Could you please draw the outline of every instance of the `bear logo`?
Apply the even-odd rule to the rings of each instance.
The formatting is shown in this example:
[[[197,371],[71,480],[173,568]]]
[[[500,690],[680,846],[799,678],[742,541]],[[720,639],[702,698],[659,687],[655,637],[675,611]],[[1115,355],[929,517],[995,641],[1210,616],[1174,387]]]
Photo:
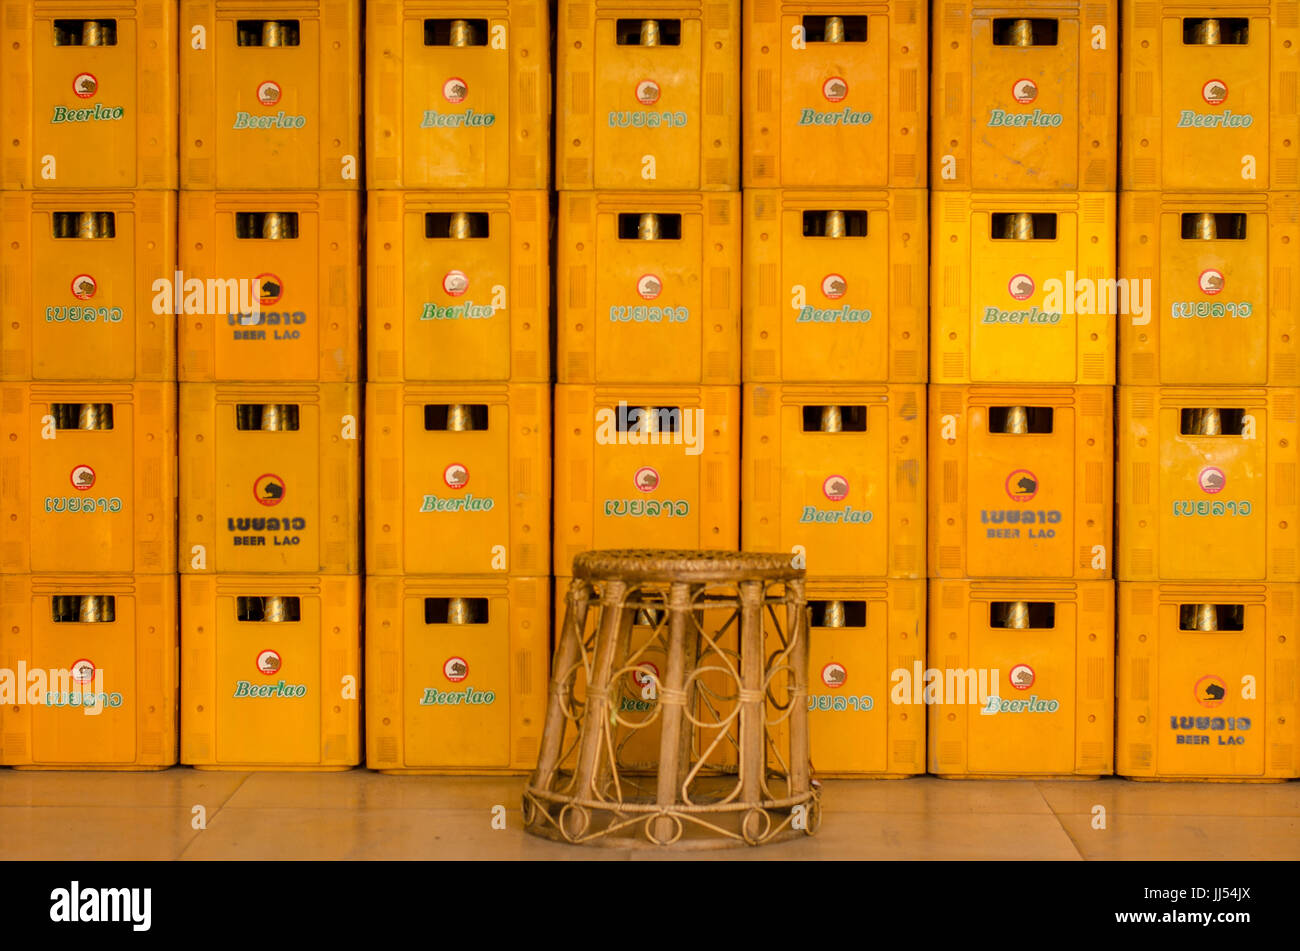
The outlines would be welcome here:
[[[1227,684],[1224,679],[1216,675],[1205,675],[1196,682],[1193,693],[1197,703],[1204,707],[1213,708],[1221,706],[1226,701],[1227,691]]]
[[[1035,288],[1035,284],[1032,278],[1025,274],[1017,274],[1011,278],[1008,284],[1008,290],[1011,296],[1016,300],[1021,301],[1026,299],[1031,296]]]
[[[94,297],[97,291],[97,282],[94,277],[88,274],[79,274],[73,280],[71,284],[71,289],[74,297],[80,300],[88,300]]]
[[[461,296],[467,291],[468,285],[468,277],[463,271],[457,270],[451,270],[445,275],[442,284],[444,290],[449,296],[456,297]]]
[[[821,284],[821,288],[824,296],[833,300],[844,296],[847,290],[847,284],[846,279],[841,275],[836,273],[832,273],[825,276]]]
[[[1198,474],[1198,484],[1204,493],[1211,494],[1216,494],[1222,491],[1226,483],[1226,477],[1222,470],[1216,467],[1206,467]]]
[[[1224,102],[1228,94],[1228,90],[1224,82],[1215,78],[1206,82],[1202,88],[1202,95],[1204,100],[1211,105],[1218,105]]]
[[[1208,269],[1200,274],[1198,281],[1198,286],[1203,293],[1211,295],[1218,294],[1223,290],[1225,283],[1224,275],[1219,271],[1215,269]]]
[[[1013,666],[1009,672],[1009,679],[1012,687],[1018,690],[1027,690],[1034,684],[1036,677],[1034,670],[1029,665],[1021,663]]]
[[[823,85],[823,96],[830,102],[838,102],[846,98],[848,91],[848,87],[846,82],[842,77],[834,76],[826,80]]]
[[[444,99],[453,104],[462,102],[466,98],[468,90],[466,82],[462,79],[458,77],[452,77],[445,82],[443,88]]]
[[[836,689],[843,685],[847,680],[847,672],[845,667],[838,663],[833,662],[828,664],[822,669],[821,676],[824,684],[832,689]]]
[[[823,493],[828,500],[836,502],[843,500],[847,495],[849,490],[849,486],[846,478],[840,475],[831,475],[824,480],[822,488]]]
[[[96,474],[92,467],[83,464],[73,468],[70,475],[70,481],[73,487],[79,491],[84,491],[90,489],[95,484],[96,478]]]
[[[1010,473],[1005,480],[1004,487],[1007,494],[1013,501],[1024,502],[1031,500],[1037,493],[1040,484],[1035,474],[1028,470],[1018,469]]]
[[[646,466],[638,469],[634,475],[634,484],[637,489],[642,492],[651,492],[659,486],[660,480],[659,473],[652,467]]]
[[[457,656],[452,656],[444,664],[444,675],[449,681],[454,682],[462,681],[468,676],[468,664],[464,659]]]
[[[286,492],[285,480],[274,474],[269,473],[259,476],[254,482],[254,496],[261,505],[268,506],[278,505],[284,499]]]

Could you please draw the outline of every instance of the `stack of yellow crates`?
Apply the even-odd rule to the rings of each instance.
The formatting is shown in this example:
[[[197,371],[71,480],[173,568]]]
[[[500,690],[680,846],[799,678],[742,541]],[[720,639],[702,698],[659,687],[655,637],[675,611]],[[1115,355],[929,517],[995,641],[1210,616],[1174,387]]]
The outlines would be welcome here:
[[[331,2],[263,2],[253,6],[185,0],[180,5],[180,253],[177,279],[184,283],[178,333],[180,393],[181,761],[197,767],[223,769],[345,769],[360,762],[360,607],[359,550],[360,442],[359,335],[360,4],[354,0]]]
[[[449,15],[446,3],[411,1],[369,5],[366,38],[368,380],[366,468],[367,765],[390,772],[523,772],[535,765],[544,715],[549,631],[550,452],[549,221],[550,27],[546,2],[464,2]]]
[[[925,655],[925,416],[927,269],[927,6],[916,0],[894,0],[871,7],[844,3],[746,4],[744,74],[744,248],[742,537],[745,549],[785,553],[807,573],[811,632],[808,704],[813,764],[821,775],[904,776],[924,772],[925,720],[923,707],[890,701],[893,672],[918,667]]]
[[[557,16],[556,169],[559,208],[556,250],[557,380],[554,415],[556,628],[562,620],[574,555],[589,549],[735,549],[739,541],[740,311],[741,288],[740,125],[740,1],[688,6],[656,0],[631,7],[616,0],[561,0]],[[627,672],[618,678],[616,750],[624,767],[658,757],[657,686],[665,670],[666,616],[660,603],[637,614]],[[729,755],[730,748],[720,727],[700,747]]]
[[[15,674],[15,696],[0,710],[0,764],[36,768],[158,769],[176,763],[175,365],[170,283],[175,256],[176,176],[176,11],[164,3],[116,3],[90,17],[68,14],[69,4],[10,3],[0,28],[4,59],[0,90],[5,153],[0,176],[0,426],[5,450],[0,479],[0,665]]]
[[[1297,313],[1300,276],[1298,68],[1300,64],[1300,4],[1278,0],[1258,4],[1224,3],[1195,13],[1176,3],[1125,2],[1120,272],[1147,285],[1147,310],[1120,323],[1119,467],[1117,472],[1119,617],[1117,773],[1143,779],[1274,780],[1300,776],[1300,700],[1296,694],[1300,527],[1296,482],[1298,427]]]
[[[1117,47],[1115,2],[1057,4],[1039,0],[981,5],[958,1],[943,4],[933,30],[930,460],[930,668],[929,771],[944,776],[1095,776],[1113,771],[1114,606],[1111,579],[1114,339]]]

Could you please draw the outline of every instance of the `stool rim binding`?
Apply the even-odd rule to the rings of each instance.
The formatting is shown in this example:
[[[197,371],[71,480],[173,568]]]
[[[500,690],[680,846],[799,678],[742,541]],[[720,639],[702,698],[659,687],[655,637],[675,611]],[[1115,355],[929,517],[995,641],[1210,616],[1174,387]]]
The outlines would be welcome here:
[[[713,581],[735,581],[738,576],[745,579],[772,581],[795,581],[805,578],[805,569],[793,567],[790,554],[720,550],[615,549],[586,551],[574,556],[572,577],[587,580],[607,580],[699,583]]]

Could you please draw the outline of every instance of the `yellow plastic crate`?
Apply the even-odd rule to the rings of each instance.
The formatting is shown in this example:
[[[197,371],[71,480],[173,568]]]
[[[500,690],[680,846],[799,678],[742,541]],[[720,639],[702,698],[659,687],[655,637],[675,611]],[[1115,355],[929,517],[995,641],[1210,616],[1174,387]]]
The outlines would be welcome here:
[[[352,192],[277,192],[182,192],[180,204],[181,230],[181,269],[187,281],[203,291],[202,310],[180,319],[180,380],[188,382],[348,382],[358,380],[360,329],[358,196]]]
[[[924,578],[925,522],[925,393],[922,385],[745,384],[744,463],[741,488],[743,545],[746,550],[790,553],[813,577],[826,580],[849,578]]]
[[[179,570],[183,573],[263,572],[303,574],[356,572],[359,564],[360,394],[357,385],[245,385],[183,384],[180,389],[181,431],[180,472],[181,482]]]
[[[806,697],[813,769],[818,776],[900,778],[925,772],[926,707],[898,693],[903,671],[910,677],[918,664],[924,665],[926,650],[926,581],[837,582],[814,579],[807,582],[806,597],[810,607],[809,692]],[[788,730],[788,718],[780,725],[783,736]]]
[[[1099,302],[1097,291],[1115,279],[1115,195],[1099,193],[1056,194],[1027,192],[1009,193],[933,193],[931,227],[931,382],[946,384],[987,382],[1105,384],[1114,383],[1114,314],[1107,311],[1111,301]],[[1018,228],[1027,221],[1033,224],[1032,239],[1004,236],[1027,233]],[[1081,296],[1081,282],[1093,289],[1090,302]]]
[[[66,381],[115,380],[163,381],[176,379],[174,296],[167,292],[176,253],[176,194],[172,192],[29,192],[0,192],[0,243],[6,252],[0,262],[0,283],[7,289],[0,329],[0,379]]]
[[[913,695],[929,692],[929,771],[948,778],[1096,777],[1113,771],[1115,688],[1114,582],[977,581],[937,580],[930,583],[929,670],[921,687],[912,678]]]
[[[549,185],[551,96],[549,4],[537,0],[515,0],[507,4],[485,0],[467,0],[451,7],[431,0],[401,0],[385,4],[370,4],[366,12],[366,116],[367,182],[370,189],[428,188],[513,189],[544,189]]]
[[[739,188],[741,1],[729,0],[691,7],[659,2],[632,8],[619,0],[562,0],[557,11],[556,178],[559,190],[594,189],[733,190]]]
[[[1020,578],[1098,580],[1111,578],[1113,503],[1113,390],[1109,387],[987,386],[959,387],[931,387],[929,443],[931,464],[929,562],[932,576],[944,578]]]
[[[1184,584],[1119,583],[1117,773],[1136,779],[1219,781],[1277,781],[1300,776],[1296,667],[1299,656],[1296,615],[1297,584]]]
[[[926,185],[927,112],[927,5],[916,0],[888,0],[868,8],[857,5],[832,7],[814,2],[752,3],[745,5],[745,47],[743,59],[745,135],[744,187],[914,188]]]
[[[343,576],[222,574],[215,577],[181,576],[181,762],[204,770],[343,770],[361,763],[361,694],[360,578]]]
[[[459,574],[538,576],[549,572],[548,545],[550,530],[550,409],[548,384],[367,384],[367,420],[366,567],[370,574]]]
[[[574,555],[590,549],[645,548],[678,549],[732,549],[739,543],[740,475],[739,451],[740,387],[722,386],[555,386],[555,446],[554,455],[555,487],[554,570],[562,575],[571,570]]]
[[[743,369],[746,382],[924,382],[926,374],[928,239],[926,192],[920,188],[882,191],[745,190],[745,210],[743,328]]]
[[[368,577],[366,586],[367,766],[393,773],[436,773],[527,772],[535,768],[545,714],[549,644],[549,578],[459,576],[435,577]]]
[[[556,280],[558,378],[561,383],[615,383],[732,384],[740,382],[740,309],[742,269],[740,193],[647,194],[631,192],[561,193]]]
[[[1297,437],[1297,390],[1286,388],[1216,387],[1120,387],[1118,400],[1117,533],[1117,579],[1129,581],[1294,581],[1300,578],[1296,557],[1300,542],[1300,519],[1295,492]]]
[[[116,770],[160,770],[177,763],[176,575],[61,574],[7,575],[0,580],[0,666],[15,673],[15,695],[0,706],[0,765],[39,769]]]
[[[1297,384],[1297,304],[1292,289],[1300,277],[1300,224],[1297,220],[1300,195],[1275,193],[1194,195],[1126,191],[1121,197],[1120,273],[1150,280],[1145,313],[1120,318],[1120,383],[1135,385],[1250,385],[1293,386]]]
[[[123,0],[110,4],[70,4],[53,0],[8,3],[0,27],[0,46],[5,52],[5,68],[0,73],[0,128],[4,128],[5,156],[0,165],[0,189],[175,189],[177,185],[177,24],[175,3]]]
[[[1285,190],[1297,187],[1297,161],[1300,156],[1300,119],[1296,107],[1296,78],[1300,63],[1300,28],[1293,0],[1272,0],[1252,6],[1189,7],[1176,3],[1123,0],[1122,18],[1124,29],[1121,69],[1121,187],[1125,190],[1209,191]]]
[[[368,196],[367,281],[368,380],[373,382],[478,380],[482,381],[549,382],[549,200],[546,192],[402,192],[377,192]]]
[[[0,479],[0,523],[5,527],[0,546],[0,571],[11,573],[71,573],[94,572],[150,574],[174,571],[176,546],[176,386],[168,383],[104,383],[26,384],[0,384],[0,420],[5,436],[4,478]]]
[[[361,5],[357,0],[266,0],[246,5],[181,0],[180,105],[181,180],[183,189],[360,189]]]
[[[1041,0],[986,6],[967,1],[945,4],[932,29],[933,58],[934,146],[931,159],[931,183],[935,189],[1082,191],[1115,191],[1117,174],[1118,0],[1063,5]]]

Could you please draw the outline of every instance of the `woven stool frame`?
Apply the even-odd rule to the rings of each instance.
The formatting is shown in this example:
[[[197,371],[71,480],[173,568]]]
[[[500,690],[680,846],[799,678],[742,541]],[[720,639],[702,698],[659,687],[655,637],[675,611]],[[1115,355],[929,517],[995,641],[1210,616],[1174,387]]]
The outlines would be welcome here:
[[[756,845],[814,833],[820,822],[819,796],[811,781],[807,726],[807,611],[802,574],[780,556],[703,552],[591,552],[577,557],[553,661],[547,713],[538,766],[524,792],[524,825],[532,833],[567,842],[614,847],[716,848],[728,845]],[[639,760],[628,752],[640,733],[658,728],[659,738],[639,736],[641,749],[649,738],[659,752],[656,758]],[[639,687],[656,702],[631,705],[646,716],[627,717],[628,700],[620,699]],[[666,656],[666,671],[645,662],[650,652]],[[647,635],[633,646],[634,623]]]

